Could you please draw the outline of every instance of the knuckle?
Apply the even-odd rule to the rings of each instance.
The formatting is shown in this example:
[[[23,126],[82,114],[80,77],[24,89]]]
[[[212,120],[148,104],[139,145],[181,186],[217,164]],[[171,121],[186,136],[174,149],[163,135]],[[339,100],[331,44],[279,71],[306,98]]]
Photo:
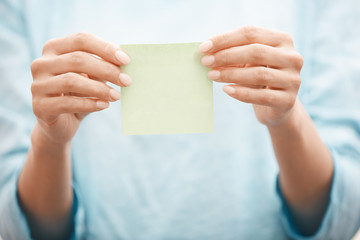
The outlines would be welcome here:
[[[32,95],[36,95],[38,91],[39,87],[39,84],[37,82],[33,82],[31,85],[31,91]]]
[[[304,61],[304,60],[301,54],[300,54],[296,52],[291,54],[290,55],[288,59],[289,62],[298,69],[301,69],[303,65]]]
[[[62,82],[63,87],[67,89],[73,89],[75,85],[76,85],[75,80],[77,74],[73,73],[67,73],[65,74],[64,74]]]
[[[31,71],[33,75],[40,71],[43,67],[45,62],[45,60],[41,57],[36,59],[32,62],[31,67]]]
[[[264,67],[259,67],[255,75],[255,80],[256,80],[258,84],[269,85],[271,84],[269,83],[273,80],[273,76],[268,69]]]
[[[52,40],[48,40],[44,45],[42,53],[44,54],[45,53],[48,51],[49,51],[54,48],[56,41],[56,39],[50,39]]]
[[[78,47],[80,47],[84,45],[87,40],[91,35],[90,33],[82,31],[82,32],[75,33],[72,37],[73,44],[74,44]]]
[[[265,50],[264,49],[260,44],[253,44],[252,47],[251,52],[253,57],[255,61],[259,61],[264,59],[265,54]]]
[[[288,33],[284,32],[282,34],[282,38],[284,42],[288,43],[289,45],[293,45],[293,40],[292,36]]]
[[[84,57],[85,59],[84,53],[83,53],[79,51],[75,52],[74,52],[69,55],[69,63],[73,66],[78,67],[84,64]]]
[[[245,26],[239,29],[241,30],[239,30],[243,35],[249,42],[254,42],[256,40],[258,33],[258,29],[256,27],[252,26]]]

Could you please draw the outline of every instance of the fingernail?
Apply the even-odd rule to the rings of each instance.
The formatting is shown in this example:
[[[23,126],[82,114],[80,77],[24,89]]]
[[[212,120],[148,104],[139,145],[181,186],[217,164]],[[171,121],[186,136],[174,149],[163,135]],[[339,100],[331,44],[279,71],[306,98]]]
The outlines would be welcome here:
[[[234,94],[236,90],[235,89],[234,87],[227,85],[228,86],[224,86],[223,89],[224,92],[230,95]]]
[[[208,56],[204,56],[201,61],[203,65],[209,66],[213,64],[215,61],[215,57],[212,55],[206,55]]]
[[[96,103],[96,107],[99,109],[105,109],[109,107],[109,103],[104,101],[97,101]]]
[[[219,79],[220,75],[220,71],[216,70],[212,70],[208,72],[208,78],[212,80],[216,80]]]
[[[121,83],[125,86],[130,86],[132,82],[132,80],[127,74],[121,73],[120,74],[119,78]]]
[[[116,51],[115,55],[118,60],[122,63],[125,64],[129,64],[130,62],[130,58],[127,54],[122,51],[118,50],[119,51]]]
[[[206,52],[212,48],[213,46],[213,42],[211,40],[208,40],[204,41],[204,42],[200,44],[199,49],[200,52]]]
[[[112,100],[116,101],[120,99],[121,97],[121,93],[115,90],[116,89],[111,89],[109,93],[110,93],[110,96]]]

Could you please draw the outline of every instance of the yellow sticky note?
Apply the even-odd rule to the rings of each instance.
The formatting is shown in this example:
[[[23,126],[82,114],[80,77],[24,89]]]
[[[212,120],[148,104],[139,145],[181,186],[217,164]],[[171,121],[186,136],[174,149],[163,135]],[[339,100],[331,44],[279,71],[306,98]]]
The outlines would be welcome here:
[[[120,68],[131,77],[133,81],[131,86],[121,88],[122,98],[121,103],[122,135],[145,134],[164,134],[187,133],[201,133],[214,131],[213,96],[213,86],[212,81],[207,78],[208,69],[201,64],[201,55],[198,51],[199,43],[183,43],[179,44],[144,44],[122,45],[121,48],[131,57],[131,62],[127,65]]]

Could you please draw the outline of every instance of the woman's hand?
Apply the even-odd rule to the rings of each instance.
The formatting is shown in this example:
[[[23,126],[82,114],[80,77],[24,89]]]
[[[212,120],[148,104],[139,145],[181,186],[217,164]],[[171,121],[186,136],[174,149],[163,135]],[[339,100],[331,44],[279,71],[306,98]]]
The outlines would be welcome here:
[[[288,34],[277,31],[253,27],[245,27],[234,31],[217,36],[201,44],[199,50],[208,54],[202,58],[203,64],[214,69],[209,72],[209,78],[217,82],[232,83],[222,88],[226,93],[240,101],[253,104],[256,115],[259,121],[268,127],[274,151],[280,168],[279,179],[282,193],[290,207],[290,212],[298,228],[305,235],[313,235],[319,227],[328,205],[333,174],[333,164],[330,152],[318,134],[312,120],[296,97],[301,83],[300,73],[303,63],[303,57],[294,50],[292,39]]]
[[[125,74],[121,73],[119,65],[128,64],[130,60],[128,56],[117,47],[89,33],[77,33],[67,37],[51,40],[46,43],[43,49],[43,55],[32,63],[31,68],[34,81],[31,88],[33,98],[33,110],[38,120],[37,127],[33,130],[40,130],[42,135],[46,135],[46,141],[49,140],[53,143],[58,144],[65,144],[70,142],[77,130],[82,119],[89,113],[106,109],[111,101],[116,101],[120,99],[120,93],[106,84],[107,81],[122,87],[131,85],[131,79]],[[39,132],[36,133],[32,135],[38,136]]]
[[[71,157],[71,141],[84,117],[89,113],[103,110],[109,106],[109,102],[119,100],[120,93],[105,83],[110,82],[119,86],[127,86],[131,84],[131,79],[120,71],[120,65],[129,63],[129,57],[117,47],[93,35],[86,33],[78,33],[67,37],[51,40],[46,43],[43,49],[43,55],[32,63],[31,68],[33,79],[32,89],[33,110],[38,120],[32,132],[31,139],[32,145],[28,153],[26,161],[19,177],[18,186],[19,201],[25,214],[34,238],[49,239],[66,239],[70,237],[73,223],[72,213],[73,199]]]
[[[232,97],[247,103],[252,103],[257,117],[259,121],[269,127],[276,126],[286,120],[294,108],[301,81],[300,73],[303,63],[303,58],[294,48],[292,39],[288,34],[277,31],[254,27],[244,27],[231,32],[216,36],[202,43],[199,48],[200,51],[209,54],[202,58],[202,63],[212,69],[208,74],[209,78],[217,82],[232,83],[223,87],[223,90]]]

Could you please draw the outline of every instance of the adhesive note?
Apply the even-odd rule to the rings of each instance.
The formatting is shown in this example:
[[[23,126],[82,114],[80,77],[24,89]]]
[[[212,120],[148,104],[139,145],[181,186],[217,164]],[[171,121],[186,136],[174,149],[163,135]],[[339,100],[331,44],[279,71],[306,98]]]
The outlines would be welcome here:
[[[213,89],[212,81],[207,78],[207,73],[209,69],[201,64],[201,55],[198,50],[199,43],[182,43],[180,44],[143,44],[121,45],[121,48],[131,57],[131,62],[127,65],[121,67],[122,71],[129,75],[133,80],[131,86],[121,88],[122,97],[121,105],[122,135],[155,134],[196,133],[214,132]]]

